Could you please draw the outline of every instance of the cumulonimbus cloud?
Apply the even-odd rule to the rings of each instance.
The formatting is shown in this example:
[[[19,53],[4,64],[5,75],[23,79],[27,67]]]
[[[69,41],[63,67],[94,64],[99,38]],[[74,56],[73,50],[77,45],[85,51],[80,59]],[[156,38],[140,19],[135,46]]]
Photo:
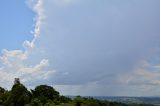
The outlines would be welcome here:
[[[160,2],[156,1],[152,2],[148,0],[145,3],[141,1],[131,1],[123,0],[123,2],[105,0],[107,1],[91,0],[70,0],[68,3],[64,0],[45,0],[43,7],[46,18],[43,23],[42,28],[41,34],[46,36],[42,36],[36,43],[38,49],[43,48],[43,52],[50,60],[52,68],[57,70],[56,75],[51,79],[56,85],[65,86],[60,88],[61,89],[65,88],[68,89],[77,89],[77,92],[80,92],[79,88],[86,86],[86,94],[93,89],[97,89],[95,94],[99,94],[120,95],[129,95],[130,92],[126,89],[131,89],[135,91],[135,94],[130,94],[131,95],[145,95],[145,93],[137,89],[141,87],[146,88],[144,87],[151,88],[144,91],[147,92],[152,90],[155,86],[159,86],[158,83],[159,77],[154,75],[160,73],[153,70],[152,66],[156,66],[159,62],[159,40],[160,38],[158,29],[160,22],[157,17],[159,17],[159,10],[157,6]],[[142,61],[147,61],[145,62],[151,65],[143,67]],[[156,92],[153,92],[149,94],[156,94]],[[145,83],[149,80],[152,80],[147,83]],[[68,91],[64,89],[63,91]],[[67,94],[71,94],[71,92]]]
[[[160,54],[159,56],[160,51],[159,42],[160,42],[159,29],[160,22],[158,17],[160,17],[158,4],[160,4],[160,1],[152,1],[146,0],[145,2],[139,1],[128,1],[126,0],[120,1],[98,0],[28,0],[27,3],[30,7],[37,15],[35,18],[35,29],[32,31],[35,38],[31,41],[25,41],[24,44],[25,51],[19,50],[10,51],[4,50],[1,60],[2,67],[0,68],[2,76],[4,75],[9,77],[2,77],[2,81],[11,81],[12,78],[19,77],[25,82],[30,82],[31,76],[35,81],[41,81],[50,78],[47,82],[51,82],[65,94],[72,94],[72,93],[76,94],[111,95],[128,95],[132,96],[139,95],[153,95],[158,93],[158,89],[154,87],[159,86],[159,71]],[[54,68],[57,72],[53,71]],[[140,89],[143,88],[143,91]]]

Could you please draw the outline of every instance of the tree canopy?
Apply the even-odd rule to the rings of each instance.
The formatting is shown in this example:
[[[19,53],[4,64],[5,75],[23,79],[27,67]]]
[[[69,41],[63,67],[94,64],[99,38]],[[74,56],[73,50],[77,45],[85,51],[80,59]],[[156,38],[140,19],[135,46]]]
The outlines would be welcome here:
[[[59,92],[54,89],[53,87],[46,85],[41,85],[37,86],[33,91],[32,89],[33,98],[37,98],[44,104],[49,100],[56,100],[54,99],[59,98]]]
[[[103,101],[92,98],[86,98],[79,96],[76,97],[71,99],[71,98],[64,96],[60,95],[58,91],[55,90],[52,86],[44,85],[39,85],[34,88],[36,89],[30,90],[29,90],[22,84],[18,78],[16,78],[12,87],[10,91],[5,90],[4,88],[0,87],[0,106],[153,106],[155,105],[147,104],[127,104],[115,102],[111,102],[106,100],[103,100]]]

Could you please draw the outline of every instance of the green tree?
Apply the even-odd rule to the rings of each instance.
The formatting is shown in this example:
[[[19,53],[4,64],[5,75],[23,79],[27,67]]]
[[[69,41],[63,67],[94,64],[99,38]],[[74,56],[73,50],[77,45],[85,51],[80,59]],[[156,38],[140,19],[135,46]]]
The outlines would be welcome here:
[[[15,83],[12,88],[10,92],[9,91],[9,95],[7,99],[4,103],[5,106],[11,106],[9,105],[18,106],[23,106],[28,103],[30,103],[31,98],[31,94],[23,84],[19,83]]]
[[[7,92],[4,88],[0,87],[0,105],[2,105],[7,98],[9,93],[8,94],[8,90]]]
[[[0,94],[2,94],[6,92],[6,90],[4,88],[0,87]]]
[[[40,85],[36,87],[34,91],[33,89],[32,92],[34,98],[38,98],[43,104],[47,103],[48,100],[54,100],[58,98],[59,98],[59,92],[56,91],[53,87],[46,85]]]
[[[43,106],[43,105],[40,101],[40,99],[39,101],[36,97],[35,99],[32,99],[31,104],[31,106]]]
[[[64,96],[60,96],[59,99],[60,102],[63,103],[67,103],[72,101],[71,98]]]
[[[80,97],[82,96],[78,96],[74,99],[75,105],[76,106],[82,106],[80,105],[84,102],[84,98]]]

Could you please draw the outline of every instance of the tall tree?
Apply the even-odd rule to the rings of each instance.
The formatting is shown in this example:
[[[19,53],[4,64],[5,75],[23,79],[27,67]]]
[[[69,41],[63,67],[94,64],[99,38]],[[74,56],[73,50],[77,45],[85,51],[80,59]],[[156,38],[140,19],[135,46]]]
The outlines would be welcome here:
[[[20,80],[19,82],[14,84],[7,99],[4,104],[6,106],[14,105],[15,106],[23,106],[28,103],[30,102],[31,98],[31,94],[24,85],[20,83]]]

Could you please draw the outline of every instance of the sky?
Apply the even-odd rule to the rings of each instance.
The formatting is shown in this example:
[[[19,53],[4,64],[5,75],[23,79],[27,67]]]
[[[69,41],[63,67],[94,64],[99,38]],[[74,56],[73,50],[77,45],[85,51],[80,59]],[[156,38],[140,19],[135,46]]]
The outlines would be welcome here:
[[[1,15],[0,20],[0,47],[1,51],[0,60],[0,85],[5,88],[9,88],[12,86],[14,78],[18,77],[24,85],[31,88],[41,84],[46,84],[51,85],[57,89],[61,94],[66,95],[99,96],[160,96],[160,29],[160,1],[158,0],[99,0],[24,0],[12,1],[4,0],[0,5],[0,11]]]
[[[0,24],[1,24],[0,26],[1,32],[0,30],[1,36],[0,41],[1,43],[0,48],[1,50],[5,48],[9,49],[10,50],[19,49],[23,49],[22,44],[26,39],[29,40],[30,40],[34,37],[28,32],[34,28],[33,23],[33,17],[35,16],[34,12],[30,11],[27,6],[26,4],[25,6],[24,0],[18,0],[18,2],[7,0],[4,1],[1,1],[0,8],[0,15],[1,13]]]

